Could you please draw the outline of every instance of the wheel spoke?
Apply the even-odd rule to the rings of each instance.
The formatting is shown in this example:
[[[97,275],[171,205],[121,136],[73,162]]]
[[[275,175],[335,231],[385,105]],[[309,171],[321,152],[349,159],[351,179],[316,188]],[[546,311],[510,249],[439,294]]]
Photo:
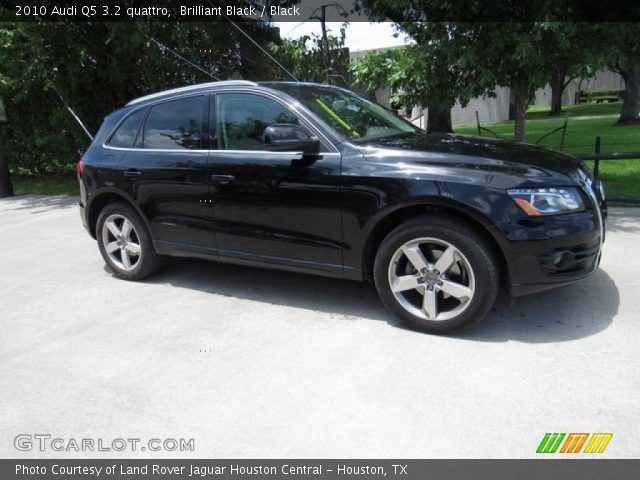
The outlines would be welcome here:
[[[106,245],[105,249],[107,252],[108,253],[112,253],[116,251],[120,248],[118,242],[114,241],[115,242],[111,242]]]
[[[406,245],[402,247],[403,252],[406,256],[410,263],[419,271],[428,267],[428,263],[418,245],[406,246]]]
[[[125,268],[127,270],[131,268],[131,260],[129,254],[126,250],[127,249],[122,249],[121,252],[121,257],[122,263]]]
[[[113,220],[108,220],[105,224],[108,229],[113,236],[117,238],[121,233],[120,229],[118,229],[118,228]]]
[[[440,257],[436,262],[433,268],[441,273],[446,272],[453,264],[456,261],[455,254],[457,251],[454,246],[449,246],[445,250]]]
[[[130,235],[132,229],[132,225],[130,221],[129,220],[125,218],[123,221],[121,229],[122,235],[125,239],[128,239]]]
[[[395,292],[399,292],[413,289],[419,286],[418,277],[419,276],[409,275],[392,278],[391,290]]]
[[[139,244],[131,243],[127,243],[126,247],[125,245],[125,250],[130,254],[136,255],[140,255],[140,246]]]
[[[458,299],[463,298],[471,298],[473,292],[470,288],[461,284],[447,280],[442,280],[442,285],[439,286],[440,290]]]
[[[430,290],[425,287],[422,307],[422,311],[424,312],[428,319],[434,320],[437,315],[437,293],[435,289]]]

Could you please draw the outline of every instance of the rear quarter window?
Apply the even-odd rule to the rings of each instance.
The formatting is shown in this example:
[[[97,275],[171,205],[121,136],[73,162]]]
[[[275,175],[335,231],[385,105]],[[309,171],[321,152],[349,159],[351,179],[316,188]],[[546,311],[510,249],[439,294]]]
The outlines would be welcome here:
[[[134,112],[126,118],[116,130],[110,139],[108,143],[109,146],[123,148],[133,148],[144,113],[144,109],[141,109]]]

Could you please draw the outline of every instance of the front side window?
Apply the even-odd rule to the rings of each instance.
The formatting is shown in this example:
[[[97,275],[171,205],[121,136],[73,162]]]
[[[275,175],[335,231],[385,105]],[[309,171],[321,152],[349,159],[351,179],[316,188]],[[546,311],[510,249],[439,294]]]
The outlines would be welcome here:
[[[205,96],[197,96],[165,102],[153,106],[150,111],[145,122],[142,146],[146,149],[168,149],[172,150],[195,149],[203,149],[203,112]]]
[[[124,148],[133,148],[142,118],[144,114],[145,109],[140,109],[128,116],[117,129],[109,141],[109,146]]]
[[[216,94],[216,108],[218,119],[218,124],[217,128],[220,147],[227,150],[266,150],[261,138],[265,129],[268,125],[282,124],[296,125],[299,123],[297,117],[280,103],[266,97],[259,95],[240,93]]]

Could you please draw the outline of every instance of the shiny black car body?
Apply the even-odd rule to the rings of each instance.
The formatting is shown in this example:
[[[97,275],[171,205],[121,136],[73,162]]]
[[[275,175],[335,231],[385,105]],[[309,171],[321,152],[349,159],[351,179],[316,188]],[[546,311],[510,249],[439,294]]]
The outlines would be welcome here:
[[[376,254],[386,236],[404,222],[430,214],[453,219],[473,230],[495,258],[502,286],[514,297],[573,282],[592,274],[598,266],[604,234],[605,202],[603,193],[587,168],[570,155],[530,145],[459,135],[429,134],[419,131],[363,142],[353,141],[328,124],[325,119],[301,103],[297,94],[305,89],[336,88],[306,84],[229,81],[177,89],[138,99],[108,116],[79,165],[81,192],[80,206],[83,223],[94,238],[101,237],[96,225],[102,209],[115,202],[125,203],[142,218],[156,254],[193,257],[296,271],[354,280],[373,280]],[[286,108],[316,144],[305,152],[279,148],[223,148],[214,118],[223,104],[227,116],[240,115],[234,107],[237,93],[267,98]],[[149,110],[166,101],[197,97],[202,104],[202,127],[197,135],[185,134],[187,149],[146,148],[139,142],[142,134],[153,138]],[[571,187],[578,191],[584,207],[580,211],[535,217],[526,214],[508,194],[508,190]],[[112,137],[121,124],[137,112],[141,125],[127,147],[114,146]]]

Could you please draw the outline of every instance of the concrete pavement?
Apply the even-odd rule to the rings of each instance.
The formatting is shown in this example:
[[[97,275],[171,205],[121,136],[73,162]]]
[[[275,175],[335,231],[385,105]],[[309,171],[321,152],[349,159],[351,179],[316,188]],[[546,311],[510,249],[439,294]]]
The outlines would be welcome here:
[[[139,284],[117,280],[106,270],[94,241],[83,230],[74,198],[26,196],[0,200],[0,315],[3,333],[0,348],[0,456],[6,458],[237,457],[527,458],[536,456],[535,449],[546,432],[614,432],[603,458],[637,458],[640,454],[640,254],[640,209],[612,209],[601,269],[583,283],[517,300],[513,306],[503,297],[482,324],[459,337],[437,337],[405,330],[386,312],[370,285],[296,274],[183,259],[172,259],[161,273]],[[109,445],[114,438],[194,438],[194,452],[98,452],[18,451],[13,447],[16,434],[44,434],[64,439],[99,438]]]

